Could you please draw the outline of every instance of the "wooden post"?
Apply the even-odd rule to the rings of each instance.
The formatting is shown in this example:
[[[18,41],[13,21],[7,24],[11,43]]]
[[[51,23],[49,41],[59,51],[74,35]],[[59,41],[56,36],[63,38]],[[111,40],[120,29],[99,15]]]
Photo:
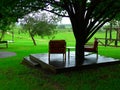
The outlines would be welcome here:
[[[116,48],[117,47],[118,43],[116,38],[115,43]]]
[[[116,40],[120,39],[119,38],[119,35],[118,28],[116,28],[117,33],[116,34]]]
[[[118,44],[118,37],[119,39],[118,35],[119,37],[118,32],[118,28],[114,28],[116,29],[116,35],[115,44],[116,48]]]
[[[110,40],[112,40],[112,23],[110,23]]]
[[[108,31],[106,27],[106,29],[105,40],[105,46],[107,46],[107,33]]]

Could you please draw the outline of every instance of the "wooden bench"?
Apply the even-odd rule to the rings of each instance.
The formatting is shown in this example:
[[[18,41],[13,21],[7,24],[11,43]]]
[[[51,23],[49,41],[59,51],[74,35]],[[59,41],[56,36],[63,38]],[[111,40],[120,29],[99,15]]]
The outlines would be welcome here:
[[[49,51],[48,58],[50,63],[50,54],[63,54],[63,60],[67,61],[66,60],[66,44],[65,40],[50,40],[49,43]]]
[[[87,46],[87,48],[85,45],[84,51],[86,52],[90,52],[90,53],[86,55],[89,55],[95,53],[96,53],[96,57],[98,60],[98,40],[96,39],[95,38],[94,43],[92,47]]]
[[[8,42],[6,41],[0,41],[0,44],[6,44],[6,48],[8,48]]]

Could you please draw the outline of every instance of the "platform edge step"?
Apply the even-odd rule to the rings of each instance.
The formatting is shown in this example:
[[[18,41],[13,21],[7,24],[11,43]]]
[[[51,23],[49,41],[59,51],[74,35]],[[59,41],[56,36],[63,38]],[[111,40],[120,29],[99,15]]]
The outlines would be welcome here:
[[[48,64],[39,58],[35,56],[32,54],[30,55],[29,55],[31,60],[36,62],[40,64],[40,65],[43,69],[52,71],[52,72],[56,73],[56,68],[53,66],[49,64]]]
[[[36,66],[40,64],[30,59],[29,55],[28,57],[24,57],[24,59],[23,60],[27,63],[33,66]]]

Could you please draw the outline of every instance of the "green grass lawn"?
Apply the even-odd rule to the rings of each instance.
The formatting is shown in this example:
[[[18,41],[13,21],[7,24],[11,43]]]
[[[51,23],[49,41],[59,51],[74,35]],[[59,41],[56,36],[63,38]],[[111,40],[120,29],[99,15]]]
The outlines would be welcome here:
[[[1,58],[0,61],[0,90],[107,90],[105,89],[112,90],[119,90],[120,88],[120,64],[103,67],[95,68],[96,69],[91,69],[79,71],[74,71],[58,74],[55,75],[50,73],[44,72],[40,69],[40,70],[33,68],[28,67],[22,64],[21,63],[23,59],[23,57],[27,56],[33,53],[46,53],[48,50],[48,44],[49,38],[48,40],[46,36],[45,39],[42,39],[38,37],[36,37],[37,42],[37,46],[34,46],[31,40],[27,34],[26,36],[22,34],[23,35],[16,35],[15,38],[15,42],[13,43],[9,43],[9,48],[1,48],[0,51],[6,51],[15,52],[16,54],[16,56],[5,58]],[[119,56],[120,48],[120,47],[109,47],[99,46],[99,54],[106,56],[120,59],[120,54]],[[73,36],[72,32],[63,32],[65,33],[60,33],[55,36],[55,39],[65,39],[67,42],[67,46],[74,46],[75,44],[74,36]],[[10,40],[10,39],[9,35],[5,37],[5,40]],[[102,37],[102,34],[98,34],[94,37],[98,36]],[[0,47],[4,47],[4,45],[0,45]]]

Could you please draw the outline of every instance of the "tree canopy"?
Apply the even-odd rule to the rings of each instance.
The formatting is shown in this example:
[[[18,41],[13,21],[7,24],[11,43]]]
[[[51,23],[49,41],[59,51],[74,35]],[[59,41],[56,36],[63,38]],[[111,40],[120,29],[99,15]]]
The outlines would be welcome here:
[[[76,41],[76,66],[80,66],[84,61],[84,46],[87,41],[102,27],[105,23],[111,20],[118,14],[119,14],[120,8],[120,0],[15,0],[17,1],[12,0],[8,0],[6,1],[2,0],[2,3],[8,3],[12,1],[12,5],[13,6],[8,5],[8,7],[10,6],[10,10],[12,10],[12,14],[14,14],[16,18],[17,16],[20,17],[21,17],[25,15],[25,14],[30,12],[39,10],[39,9],[48,11],[56,14],[60,16],[62,16],[69,17],[71,21],[73,31]],[[0,17],[7,16],[4,14],[3,16],[4,11],[3,11],[1,12],[0,13]],[[11,13],[9,10],[8,13]],[[7,11],[6,8],[5,11]],[[4,9],[3,7],[2,9]]]
[[[34,37],[36,35],[41,36],[43,38],[45,36],[49,36],[49,37],[53,35],[54,33],[55,35],[55,30],[54,30],[56,27],[56,23],[61,20],[59,17],[54,14],[43,12],[42,13],[38,12],[33,12],[35,13],[31,13],[28,15],[24,16],[24,18],[20,20],[19,21],[20,24],[23,28],[22,32],[24,32],[28,31],[33,41],[34,45],[37,45],[35,40]]]

